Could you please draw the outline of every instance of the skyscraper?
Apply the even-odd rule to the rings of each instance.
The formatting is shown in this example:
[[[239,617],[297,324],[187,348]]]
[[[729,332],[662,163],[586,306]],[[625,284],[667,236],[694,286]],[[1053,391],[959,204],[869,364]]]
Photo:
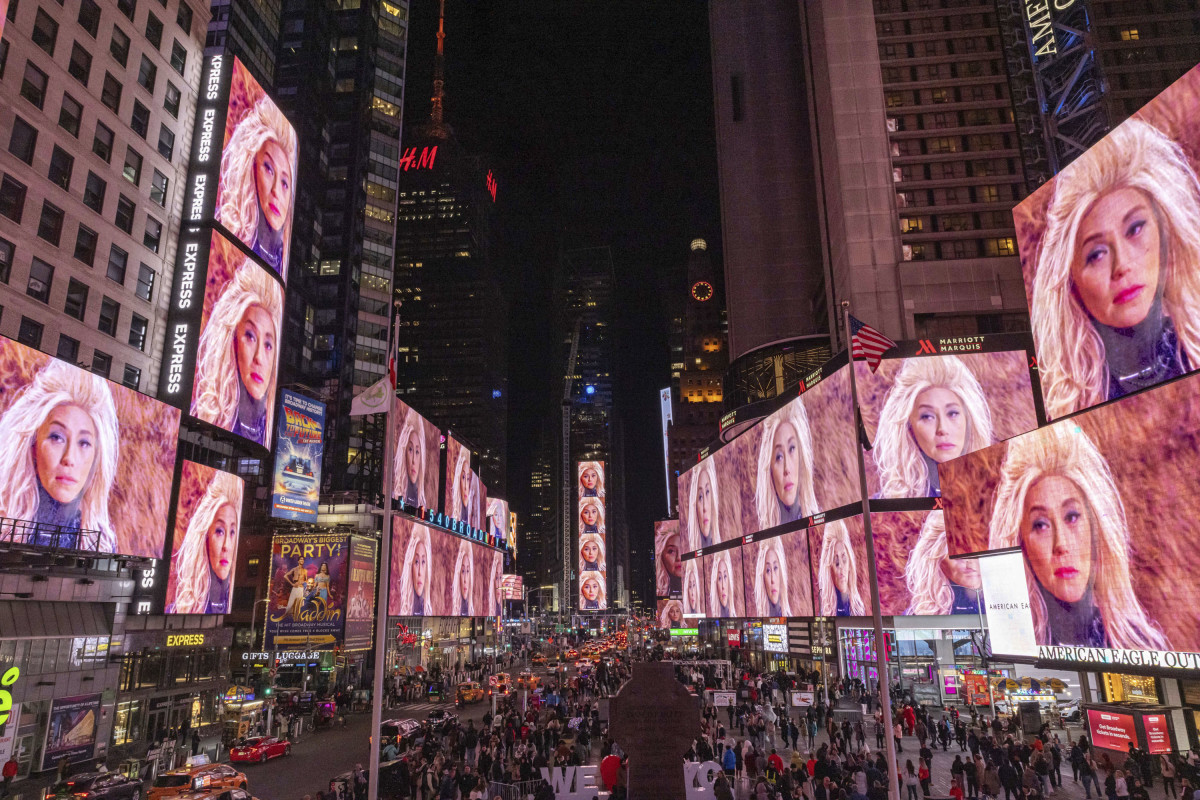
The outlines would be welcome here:
[[[213,0],[205,45],[205,55],[225,53],[238,57],[260,84],[269,90],[273,87],[280,26],[281,0],[253,0],[238,2],[231,0]]]

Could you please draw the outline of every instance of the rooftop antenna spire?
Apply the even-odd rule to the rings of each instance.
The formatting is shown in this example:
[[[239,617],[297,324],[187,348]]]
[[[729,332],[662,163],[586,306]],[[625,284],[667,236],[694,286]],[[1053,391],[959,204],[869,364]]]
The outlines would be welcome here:
[[[432,106],[428,131],[429,135],[438,138],[445,139],[449,137],[450,129],[443,119],[444,77],[444,34],[445,0],[439,0],[440,11],[433,85]]]

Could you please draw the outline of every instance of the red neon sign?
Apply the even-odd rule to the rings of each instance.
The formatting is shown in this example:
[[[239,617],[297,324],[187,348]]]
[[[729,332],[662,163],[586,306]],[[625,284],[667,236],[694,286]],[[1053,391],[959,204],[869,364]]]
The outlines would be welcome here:
[[[437,151],[437,145],[432,147],[422,147],[419,157],[417,154],[416,147],[411,147],[406,150],[403,157],[399,160],[399,164],[405,172],[411,168],[418,169],[433,167]]]
[[[486,176],[486,186],[494,203],[496,199],[497,189],[497,184],[492,172],[490,169]]]

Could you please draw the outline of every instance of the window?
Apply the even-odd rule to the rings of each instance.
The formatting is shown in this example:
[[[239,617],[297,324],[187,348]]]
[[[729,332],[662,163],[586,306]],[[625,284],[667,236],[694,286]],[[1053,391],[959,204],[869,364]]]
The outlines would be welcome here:
[[[133,365],[126,364],[124,368],[124,374],[122,384],[127,387],[134,390],[139,390],[141,370]]]
[[[148,13],[145,31],[145,36],[155,48],[156,50],[161,47],[163,31],[163,24],[153,13]]]
[[[107,277],[118,284],[123,285],[125,280],[128,258],[128,254],[125,250],[113,244],[110,248],[110,254],[107,267]]]
[[[28,123],[19,117],[15,117],[9,143],[9,152],[28,164],[32,164],[37,140],[37,131]]]
[[[101,332],[111,336],[116,336],[117,327],[120,309],[120,304],[105,295],[102,300],[98,324],[98,328]]]
[[[148,320],[136,314],[133,314],[131,320],[128,343],[139,350],[144,350],[148,329]]]
[[[158,151],[163,157],[169,161],[173,158],[173,152],[175,141],[175,133],[165,124],[160,125],[160,131],[158,143]]]
[[[94,39],[97,35],[101,13],[101,8],[92,0],[82,0],[78,17],[78,22]]]
[[[26,317],[22,317],[18,335],[18,341],[23,344],[33,348],[40,348],[43,332],[43,326],[39,323]]]
[[[48,80],[46,73],[34,65],[32,61],[27,61],[23,78],[20,94],[39,109],[43,107]]]
[[[126,34],[118,27],[114,26],[112,38],[110,42],[110,52],[121,66],[126,66],[130,47],[130,37]]]
[[[157,67],[153,63],[147,56],[142,55],[139,69],[138,82],[143,88],[152,93],[155,87],[157,71]]]
[[[86,264],[90,267],[94,264],[95,253],[98,241],[98,234],[91,229],[81,224],[78,229],[74,253],[74,258]]]
[[[35,257],[32,260],[26,294],[43,303],[48,303],[50,291],[53,279],[54,269],[51,265]]]
[[[158,254],[161,240],[163,226],[161,222],[151,217],[147,216],[143,242],[145,246],[153,252]]]
[[[123,177],[136,186],[140,183],[140,177],[144,158],[131,147],[128,147],[123,169]]]
[[[31,39],[48,54],[53,56],[56,45],[59,24],[42,9],[38,8],[35,18],[35,23]]]
[[[999,191],[998,186],[992,186],[980,186],[976,188],[976,202],[999,202]]]
[[[151,183],[150,197],[153,202],[161,207],[165,207],[168,185],[168,178],[155,168],[154,168]]]
[[[147,137],[149,122],[149,109],[136,99],[133,104],[130,125],[133,131],[143,138]]]
[[[71,364],[77,364],[79,348],[79,341],[71,337],[64,334],[60,334],[56,357]]]
[[[169,82],[165,94],[163,107],[171,116],[177,118],[181,101],[181,90]]]
[[[139,272],[137,284],[135,291],[136,296],[141,299],[147,301],[151,301],[156,275],[155,271],[142,262],[139,267]]]
[[[1138,41],[1140,38],[1139,30],[1136,28],[1128,28],[1120,30],[1120,37],[1122,41]]]
[[[182,76],[186,65],[187,52],[185,47],[177,40],[173,42],[172,51],[170,59],[171,66]]]
[[[84,190],[83,198],[84,204],[97,213],[102,215],[106,189],[106,182],[94,173],[89,171]]]
[[[984,243],[985,256],[1011,256],[1016,254],[1015,244],[1013,238],[999,238],[997,239],[987,239]]]
[[[92,60],[91,54],[77,42],[73,44],[71,57],[68,68],[68,73],[74,77],[86,86],[89,79]]]
[[[121,83],[110,73],[106,72],[101,95],[101,99],[105,106],[115,112],[119,112],[119,108],[122,90]]]
[[[93,152],[101,158],[107,163],[110,162],[114,143],[114,136],[113,131],[101,122],[97,122],[94,136],[93,147]]]
[[[123,195],[120,195],[117,203],[117,207],[114,221],[117,226],[127,233],[132,234],[135,206],[133,202]]]
[[[177,12],[176,22],[186,35],[190,35],[191,28],[193,20],[193,12],[187,2],[187,0],[180,0]]]
[[[21,222],[26,194],[26,186],[6,175],[0,182],[0,213],[17,223]]]
[[[15,251],[13,243],[0,238],[0,282],[7,284],[9,280]]]
[[[53,149],[48,175],[51,182],[65,190],[69,190],[74,158],[56,145]]]
[[[89,290],[89,286],[73,278],[69,282],[64,312],[69,316],[82,321],[86,312]]]
[[[44,201],[38,228],[38,236],[58,247],[61,238],[64,216],[64,211],[48,201]]]
[[[77,138],[79,133],[82,114],[82,105],[68,94],[64,94],[59,119],[59,125],[73,136]]]
[[[94,350],[91,372],[107,379],[110,375],[112,360],[111,356],[98,350]]]
[[[936,89],[931,91],[931,99],[933,103],[946,103],[950,101],[950,97],[948,91],[945,89]]]
[[[133,20],[136,9],[136,0],[117,0],[117,4],[118,8],[128,19]]]

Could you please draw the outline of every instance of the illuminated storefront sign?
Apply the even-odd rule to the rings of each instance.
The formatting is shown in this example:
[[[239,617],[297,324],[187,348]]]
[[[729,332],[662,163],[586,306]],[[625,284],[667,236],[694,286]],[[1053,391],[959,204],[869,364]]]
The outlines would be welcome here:
[[[205,645],[205,635],[200,632],[195,634],[172,634],[167,636],[166,643],[166,647],[199,646]]]

